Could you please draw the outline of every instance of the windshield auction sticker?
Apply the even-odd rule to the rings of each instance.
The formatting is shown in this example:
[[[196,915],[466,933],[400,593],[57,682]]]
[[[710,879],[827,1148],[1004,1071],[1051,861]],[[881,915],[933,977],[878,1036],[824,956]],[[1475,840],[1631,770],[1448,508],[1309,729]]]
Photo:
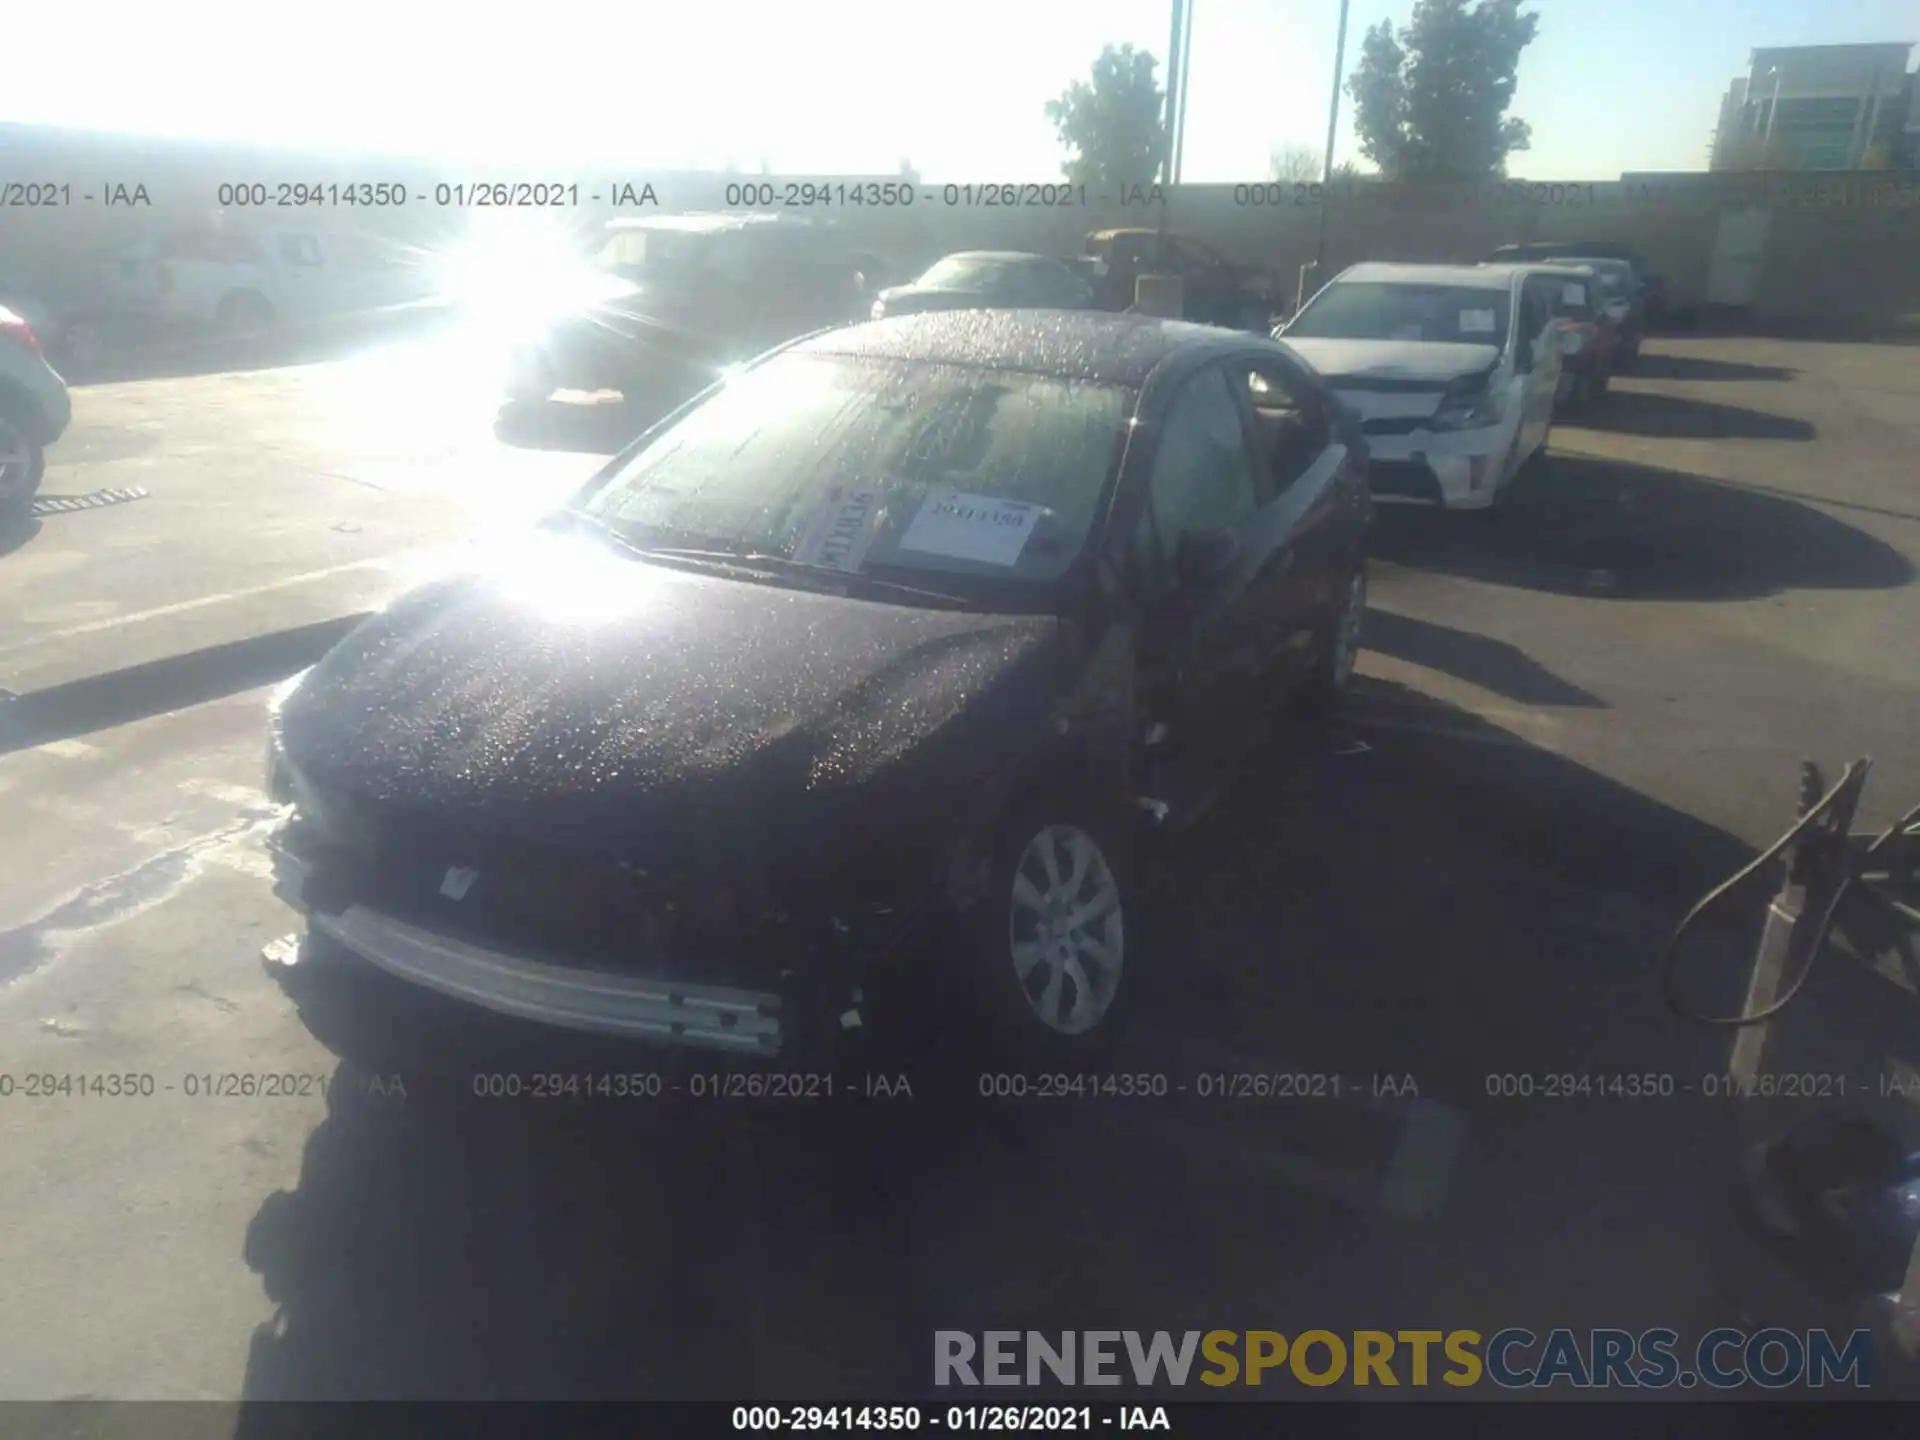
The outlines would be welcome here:
[[[811,517],[793,552],[793,561],[849,572],[859,571],[872,540],[880,504],[880,492],[872,489],[854,489],[835,484]]]
[[[1487,308],[1460,311],[1458,327],[1459,332],[1465,334],[1493,334],[1496,328],[1496,312]]]
[[[931,489],[899,543],[901,549],[1007,567],[1015,566],[1044,507],[1026,502],[1010,501],[944,488]]]

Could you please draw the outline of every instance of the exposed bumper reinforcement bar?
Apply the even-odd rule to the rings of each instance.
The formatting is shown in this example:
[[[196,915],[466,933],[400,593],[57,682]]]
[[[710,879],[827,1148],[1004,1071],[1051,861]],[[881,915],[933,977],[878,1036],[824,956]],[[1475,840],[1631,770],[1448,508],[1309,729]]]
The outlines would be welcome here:
[[[439,934],[358,904],[333,913],[314,910],[303,901],[308,869],[297,857],[274,845],[275,893],[308,917],[310,926],[375,966],[403,980],[500,1014],[565,1028],[746,1055],[772,1056],[782,1047],[780,1000],[776,995],[557,965]]]

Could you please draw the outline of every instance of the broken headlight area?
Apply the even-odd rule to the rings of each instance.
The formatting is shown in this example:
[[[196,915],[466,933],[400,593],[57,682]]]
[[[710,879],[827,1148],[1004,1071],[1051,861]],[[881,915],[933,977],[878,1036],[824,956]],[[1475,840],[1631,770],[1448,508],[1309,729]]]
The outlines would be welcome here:
[[[449,938],[567,968],[786,992],[850,982],[871,950],[885,945],[895,912],[860,900],[788,899],[764,884],[702,868],[664,875],[601,857],[384,812],[375,820],[355,802],[316,794],[304,788],[278,844],[305,867],[305,881],[331,905],[354,904]]]

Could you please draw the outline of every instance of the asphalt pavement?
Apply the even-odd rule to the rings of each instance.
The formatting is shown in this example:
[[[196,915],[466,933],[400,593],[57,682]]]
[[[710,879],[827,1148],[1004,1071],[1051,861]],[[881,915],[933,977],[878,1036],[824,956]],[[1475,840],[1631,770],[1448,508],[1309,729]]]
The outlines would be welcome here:
[[[1696,1334],[1737,1306],[1714,1266],[1729,1108],[1698,1093],[1726,1043],[1665,1013],[1651,962],[1686,905],[1791,819],[1799,759],[1874,755],[1873,817],[1910,805],[1920,787],[1919,504],[1911,479],[1920,352],[1882,346],[1701,340],[1658,342],[1592,425],[1558,427],[1549,476],[1499,519],[1383,513],[1367,654],[1352,705],[1330,729],[1290,731],[1198,829],[1171,869],[1138,1024],[1109,1068],[1165,1081],[1159,1097],[982,1097],[1010,1067],[989,1052],[918,1062],[877,1048],[821,1100],[695,1099],[696,1071],[667,1070],[653,1099],[491,1099],[441,1075],[375,1064],[383,1017],[330,1005],[260,960],[294,918],[269,892],[261,843],[265,688],[329,639],[323,621],[381,602],[445,547],[566,493],[638,419],[574,407],[528,418],[502,444],[477,391],[410,350],[317,366],[82,388],[71,449],[54,452],[50,496],[144,489],[144,498],[43,514],[0,560],[0,687],[31,693],[0,743],[0,1084],[0,1278],[0,1398],[867,1396],[924,1392],[933,1329],[1672,1326]],[[1920,1051],[1866,967],[1832,961],[1793,1041],[1864,1085]],[[1668,1099],[1503,1097],[1496,1076],[1671,1074]],[[1701,1004],[1728,1006],[1760,892],[1706,936],[1688,979]],[[1319,1099],[1289,1098],[1239,1076],[1313,1076]],[[191,652],[113,683],[87,677]]]

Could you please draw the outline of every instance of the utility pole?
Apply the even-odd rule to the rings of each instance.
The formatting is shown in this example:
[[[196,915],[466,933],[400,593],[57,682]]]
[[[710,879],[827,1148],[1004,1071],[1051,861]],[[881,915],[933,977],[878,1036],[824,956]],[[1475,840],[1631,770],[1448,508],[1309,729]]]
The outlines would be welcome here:
[[[1186,13],[1186,0],[1172,0],[1170,41],[1168,54],[1164,128],[1166,145],[1162,168],[1162,180],[1169,185],[1174,182],[1176,144],[1180,118],[1180,96],[1182,88],[1182,59]]]
[[[1316,285],[1324,266],[1339,105],[1344,65],[1344,48],[1348,26],[1350,0],[1341,0],[1326,141],[1323,159],[1323,176],[1315,255],[1312,270]],[[1296,293],[1296,311],[1306,298],[1304,275]]]
[[[1767,119],[1762,141],[1761,163],[1763,168],[1771,168],[1770,155],[1771,143],[1780,95],[1783,74],[1777,66],[1770,69],[1768,73],[1774,80],[1772,95],[1768,108]]]
[[[1184,0],[1181,25],[1182,33],[1177,115],[1172,147],[1172,183],[1179,184],[1182,179],[1185,122],[1187,111],[1193,19],[1193,0]]]

